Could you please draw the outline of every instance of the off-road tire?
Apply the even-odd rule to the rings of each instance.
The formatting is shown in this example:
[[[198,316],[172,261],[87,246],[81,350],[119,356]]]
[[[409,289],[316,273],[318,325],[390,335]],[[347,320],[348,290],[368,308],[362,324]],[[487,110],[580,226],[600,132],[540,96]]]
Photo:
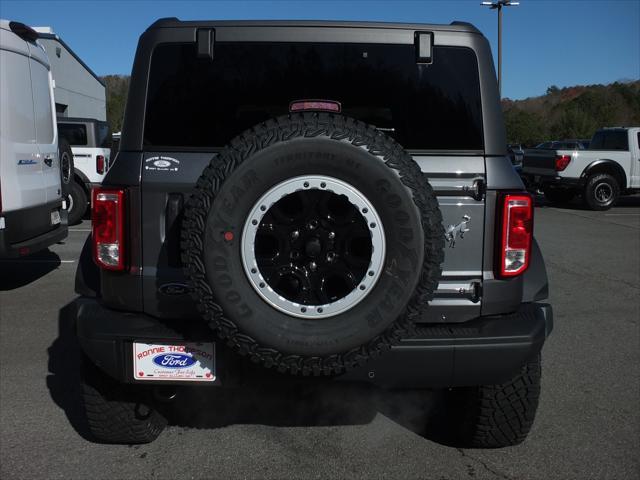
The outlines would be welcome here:
[[[610,209],[616,202],[620,194],[620,186],[617,179],[612,175],[604,173],[591,175],[585,184],[583,198],[586,205],[593,210],[602,211]],[[611,196],[604,201],[599,198],[597,194],[598,190],[602,186],[607,186],[611,192]]]
[[[448,411],[449,425],[456,434],[455,443],[461,447],[476,448],[498,448],[516,445],[525,440],[533,424],[539,401],[541,381],[541,360],[539,354],[522,366],[519,373],[510,380],[500,385],[486,385],[473,387],[455,388],[448,392]]]
[[[182,228],[182,258],[185,270],[193,285],[193,296],[204,319],[220,338],[241,355],[249,356],[252,361],[280,372],[298,375],[329,375],[338,374],[362,364],[370,358],[378,355],[412,331],[415,319],[423,312],[437,287],[444,257],[444,233],[441,214],[434,191],[412,158],[398,143],[367,124],[338,115],[319,113],[305,113],[280,117],[256,126],[237,137],[214,158],[198,180],[196,192],[187,203]],[[410,192],[412,201],[408,200],[407,205],[415,219],[411,224],[412,228],[421,230],[417,261],[413,264],[412,283],[402,294],[404,304],[395,306],[399,313],[385,320],[384,328],[357,345],[346,350],[309,354],[307,345],[293,344],[292,349],[275,348],[272,343],[261,341],[240,326],[239,315],[230,305],[229,292],[221,292],[224,288],[213,287],[209,273],[216,270],[213,264],[207,264],[207,254],[212,255],[210,245],[205,247],[207,237],[212,242],[212,235],[222,235],[220,229],[208,224],[209,219],[224,211],[240,212],[239,208],[214,205],[216,198],[226,198],[225,182],[235,185],[231,180],[235,171],[243,168],[243,162],[255,155],[268,155],[278,148],[295,150],[295,142],[302,140],[341,144],[336,148],[357,150],[357,155],[367,155],[377,168],[393,172],[394,180],[404,192]],[[242,284],[250,305],[256,309],[264,309],[266,304],[253,290],[247,290]],[[244,274],[235,273],[234,282],[250,285]],[[283,314],[271,306],[262,319]],[[367,300],[340,316],[350,315],[375,295],[373,290]],[[385,268],[389,273],[396,267],[387,262]],[[247,162],[242,173],[251,165],[265,165]],[[239,254],[229,249],[227,258]],[[282,334],[283,342],[291,340],[287,334]],[[286,165],[283,169],[286,174],[291,165]],[[326,318],[314,322],[327,322]],[[326,174],[321,170],[315,174]],[[295,168],[304,166],[296,163]]]
[[[131,386],[118,383],[96,367],[89,360],[85,358],[82,365],[82,397],[84,409],[90,432],[94,440],[100,443],[134,444],[149,443],[156,439],[166,426],[167,420],[154,408],[152,398],[147,390],[139,390],[144,387],[137,386],[138,390]]]
[[[87,209],[88,201],[87,195],[83,187],[76,181],[72,180],[68,197],[68,217],[69,225],[73,225],[79,223],[85,215]]]
[[[553,204],[564,204],[568,203],[575,197],[576,193],[574,190],[560,188],[548,187],[544,189],[544,195],[546,200]]]

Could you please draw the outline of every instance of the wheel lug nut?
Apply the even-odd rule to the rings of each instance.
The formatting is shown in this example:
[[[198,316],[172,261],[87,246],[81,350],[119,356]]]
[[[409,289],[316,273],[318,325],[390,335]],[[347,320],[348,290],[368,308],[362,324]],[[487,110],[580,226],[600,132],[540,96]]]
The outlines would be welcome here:
[[[326,260],[329,262],[333,262],[335,260],[335,256],[336,256],[334,252],[328,252],[326,256]]]
[[[307,224],[307,228],[310,230],[314,230],[318,226],[318,222],[316,220],[312,220]]]
[[[296,230],[296,231],[291,232],[291,238],[294,240],[298,239],[300,235],[299,231]]]
[[[335,232],[331,231],[330,233],[329,231],[328,238],[330,239],[334,239],[335,237]]]
[[[317,264],[314,262],[310,262],[309,264],[309,268],[311,271],[315,271],[317,268]]]

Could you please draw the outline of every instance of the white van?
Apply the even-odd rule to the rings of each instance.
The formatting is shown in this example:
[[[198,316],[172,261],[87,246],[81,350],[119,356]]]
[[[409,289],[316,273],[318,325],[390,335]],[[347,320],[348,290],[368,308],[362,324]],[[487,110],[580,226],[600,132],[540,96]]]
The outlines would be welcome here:
[[[62,183],[53,95],[53,85],[48,58],[44,50],[37,42],[37,33],[25,24],[0,20],[0,258],[24,256],[45,248],[67,237],[67,214],[63,206]]]

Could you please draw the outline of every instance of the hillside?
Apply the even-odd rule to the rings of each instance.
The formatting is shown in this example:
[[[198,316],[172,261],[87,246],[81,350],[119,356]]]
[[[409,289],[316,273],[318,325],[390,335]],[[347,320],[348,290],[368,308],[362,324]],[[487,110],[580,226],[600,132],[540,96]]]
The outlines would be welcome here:
[[[546,95],[520,100],[503,99],[502,104],[507,132],[508,143],[521,143],[531,146],[546,140],[554,140],[566,138],[590,138],[596,129],[607,126],[619,126],[640,125],[640,80],[630,82],[617,82],[607,85],[574,86],[560,89],[554,86],[548,88]]]
[[[596,129],[605,126],[640,125],[640,80],[630,82],[618,82],[606,85],[574,86],[560,89],[554,86],[550,87],[545,95],[521,100],[504,99],[502,103],[507,131],[508,142],[534,145],[545,140],[568,138],[590,138]],[[113,133],[121,130],[129,83],[129,76],[119,75],[109,75],[102,78],[107,86],[107,118]]]

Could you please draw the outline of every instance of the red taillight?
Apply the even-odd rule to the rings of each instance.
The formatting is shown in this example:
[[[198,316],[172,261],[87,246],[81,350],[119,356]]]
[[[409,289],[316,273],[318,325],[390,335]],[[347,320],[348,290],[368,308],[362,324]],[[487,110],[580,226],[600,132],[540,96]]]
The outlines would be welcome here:
[[[124,270],[125,266],[124,255],[124,211],[125,194],[124,190],[114,190],[97,188],[92,191],[92,235],[94,259],[98,266],[110,270]]]
[[[559,172],[560,172],[566,169],[566,168],[569,164],[571,160],[571,156],[569,155],[556,155],[555,160],[555,170]]]
[[[103,174],[105,171],[105,157],[102,155],[97,155],[96,158],[96,170],[98,174]]]
[[[500,243],[498,247],[497,257],[498,261],[496,272],[498,277],[503,278],[516,276],[522,274],[528,267],[531,254],[531,246],[533,234],[533,201],[529,194],[505,194],[500,197],[499,204],[500,232]]]

